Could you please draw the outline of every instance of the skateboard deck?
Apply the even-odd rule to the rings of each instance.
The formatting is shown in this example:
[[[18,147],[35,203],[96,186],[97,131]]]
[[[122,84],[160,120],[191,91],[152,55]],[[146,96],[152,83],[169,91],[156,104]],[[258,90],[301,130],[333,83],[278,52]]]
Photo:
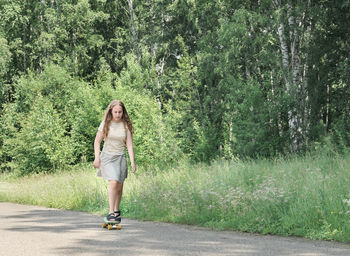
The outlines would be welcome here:
[[[121,226],[120,221],[108,221],[106,216],[105,218],[104,216],[104,223],[102,224],[102,228],[107,228],[108,230],[112,230],[114,226],[117,230],[119,230],[121,229]]]

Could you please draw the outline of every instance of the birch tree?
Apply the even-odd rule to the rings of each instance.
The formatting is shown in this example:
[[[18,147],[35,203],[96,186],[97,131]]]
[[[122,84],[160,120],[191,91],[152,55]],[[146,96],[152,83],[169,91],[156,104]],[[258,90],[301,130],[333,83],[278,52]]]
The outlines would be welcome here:
[[[131,29],[133,41],[134,49],[136,52],[137,56],[140,61],[141,58],[141,50],[140,50],[138,41],[139,41],[136,28],[135,22],[134,9],[133,0],[128,0],[128,8],[130,19]]]
[[[284,77],[285,90],[291,101],[290,109],[288,111],[288,121],[291,139],[291,151],[297,151],[304,147],[307,134],[308,116],[309,112],[307,109],[306,79],[308,75],[308,55],[303,53],[301,49],[307,50],[305,46],[309,44],[311,28],[308,12],[311,6],[311,0],[309,0],[304,4],[299,3],[298,9],[294,1],[290,1],[272,0],[276,11],[277,29],[280,45],[281,59]]]

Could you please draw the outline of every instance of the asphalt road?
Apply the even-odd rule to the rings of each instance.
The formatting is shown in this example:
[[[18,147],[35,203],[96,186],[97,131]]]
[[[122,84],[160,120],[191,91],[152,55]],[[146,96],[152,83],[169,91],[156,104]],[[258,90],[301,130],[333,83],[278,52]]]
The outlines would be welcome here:
[[[224,255],[247,255],[280,256],[285,255],[292,256],[309,256],[322,255],[350,256],[350,244],[321,241],[311,241],[307,239],[257,235],[235,232],[219,232],[206,229],[183,225],[177,225],[154,222],[141,222],[129,219],[122,219],[122,230],[108,230],[101,227],[103,217],[80,212],[68,211],[7,203],[0,203],[0,255],[4,256],[69,255],[144,255],[156,256],[193,255],[219,256]]]

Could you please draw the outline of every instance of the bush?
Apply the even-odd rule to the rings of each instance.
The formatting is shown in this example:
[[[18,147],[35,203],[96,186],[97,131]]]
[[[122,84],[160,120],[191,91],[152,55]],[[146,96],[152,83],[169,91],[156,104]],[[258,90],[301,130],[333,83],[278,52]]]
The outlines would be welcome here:
[[[20,78],[15,85],[16,90],[14,95],[15,101],[4,105],[5,112],[1,117],[0,153],[1,165],[2,170],[17,170],[21,174],[27,174],[33,172],[50,171],[83,161],[92,161],[94,157],[94,149],[93,144],[97,129],[102,119],[104,111],[112,99],[121,99],[125,104],[134,126],[134,145],[137,164],[151,165],[155,163],[160,164],[174,161],[179,154],[176,141],[171,130],[167,130],[156,100],[136,86],[148,81],[142,69],[135,60],[129,69],[124,70],[120,77],[114,78],[108,71],[102,78],[98,78],[94,85],[74,78],[62,68],[54,65],[47,66],[43,72],[39,74],[30,73]]]
[[[134,144],[136,159],[138,163],[147,165],[154,164],[162,164],[174,162],[182,155],[178,146],[178,141],[176,140],[174,130],[168,129],[167,122],[163,117],[159,108],[157,100],[145,89],[146,85],[152,84],[152,78],[147,68],[142,68],[133,56],[129,56],[128,63],[128,67],[122,71],[116,82],[115,97],[124,102],[134,127]]]
[[[21,115],[20,125],[22,128],[11,137],[4,140],[4,148],[11,157],[12,159],[12,167],[17,170],[22,174],[27,174],[36,171],[46,171],[64,167],[66,165],[72,162],[72,147],[69,142],[69,138],[65,136],[66,130],[66,125],[52,105],[48,100],[39,95],[33,105],[31,111],[25,115]]]

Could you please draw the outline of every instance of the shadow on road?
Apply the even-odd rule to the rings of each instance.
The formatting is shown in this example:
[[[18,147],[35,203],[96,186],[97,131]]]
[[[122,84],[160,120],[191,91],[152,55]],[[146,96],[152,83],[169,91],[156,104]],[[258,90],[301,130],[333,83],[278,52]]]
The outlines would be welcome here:
[[[234,232],[222,232],[212,231],[208,229],[162,223],[142,222],[123,218],[122,225],[122,230],[108,230],[101,227],[103,217],[80,212],[66,211],[28,206],[19,206],[17,210],[8,214],[0,211],[1,222],[14,223],[5,229],[5,232],[16,232],[30,235],[39,233],[43,238],[53,240],[48,251],[55,255],[100,255],[104,254],[127,255],[249,255],[285,255],[289,256],[304,255],[350,255],[350,245],[320,241],[311,241],[303,239],[256,235]]]

